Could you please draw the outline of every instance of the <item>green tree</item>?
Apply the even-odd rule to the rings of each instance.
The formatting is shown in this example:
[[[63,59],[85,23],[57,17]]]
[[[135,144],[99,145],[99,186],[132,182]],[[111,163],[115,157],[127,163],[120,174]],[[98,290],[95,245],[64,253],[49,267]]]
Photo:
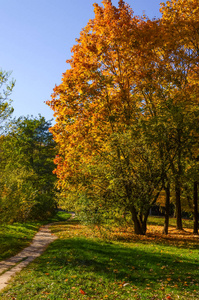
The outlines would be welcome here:
[[[0,70],[0,134],[2,133],[4,125],[5,125],[5,120],[12,114],[13,110],[13,109],[11,106],[11,102],[13,102],[9,98],[15,85],[15,81],[13,80],[9,82],[8,81],[11,74],[10,72],[7,72]]]
[[[55,144],[49,131],[50,121],[46,121],[44,117],[39,116],[38,118],[28,117],[20,118],[12,121],[12,128],[7,135],[1,138],[1,151],[0,155],[1,161],[1,172],[2,176],[0,181],[1,183],[1,207],[2,219],[9,215],[11,220],[24,220],[32,218],[45,218],[49,214],[53,213],[56,206],[54,185],[56,178],[56,176],[52,174],[54,167],[53,160],[55,153]]]

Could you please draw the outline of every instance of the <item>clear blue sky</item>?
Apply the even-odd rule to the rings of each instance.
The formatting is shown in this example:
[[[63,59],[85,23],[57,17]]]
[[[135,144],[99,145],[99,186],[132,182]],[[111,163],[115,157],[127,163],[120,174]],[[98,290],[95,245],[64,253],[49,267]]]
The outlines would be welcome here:
[[[61,82],[62,73],[69,67],[65,61],[71,57],[70,50],[75,43],[75,39],[79,37],[79,33],[89,20],[94,17],[93,8],[93,2],[101,4],[101,0],[4,0],[0,0],[0,10],[1,14],[0,21],[0,69],[7,71],[13,71],[12,76],[16,81],[16,85],[12,94],[14,113],[16,117],[31,115],[38,116],[39,113],[48,120],[53,117],[53,113],[49,107],[43,102],[49,99],[55,85]],[[160,17],[159,8],[159,0],[128,0],[127,2],[134,11],[135,15],[142,15],[144,11],[150,18],[156,17]],[[118,0],[112,0],[112,3],[117,7]]]

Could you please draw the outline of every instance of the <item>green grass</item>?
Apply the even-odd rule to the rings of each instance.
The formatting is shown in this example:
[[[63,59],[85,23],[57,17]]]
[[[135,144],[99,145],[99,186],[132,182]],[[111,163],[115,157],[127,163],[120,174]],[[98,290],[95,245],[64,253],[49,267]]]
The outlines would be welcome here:
[[[43,255],[32,263],[16,277],[9,289],[0,294],[0,299],[4,300],[11,299],[40,299],[57,300],[66,299],[70,300],[75,299],[123,299],[156,300],[199,299],[199,243],[198,239],[185,236],[175,236],[163,237],[150,231],[146,237],[138,237],[132,234],[130,239],[129,233],[121,228],[114,228],[111,233],[107,233],[108,243],[102,239],[103,231],[93,230],[89,227],[80,225],[75,219],[70,221],[58,223],[52,226],[53,232],[58,235],[59,239],[53,242],[48,248]]]
[[[38,230],[40,226],[46,224],[50,222],[57,222],[66,220],[70,216],[64,212],[58,212],[55,216],[45,221],[39,222],[17,223],[11,224],[13,225],[8,224],[4,224],[0,225],[0,261],[12,256],[16,254],[30,243],[32,239]]]
[[[164,224],[165,219],[163,215],[163,217],[151,216],[149,216],[148,221],[148,226],[149,224],[154,225],[159,225],[163,226]],[[193,230],[193,220],[189,219],[182,219],[183,228],[192,228]],[[169,221],[169,226],[172,227],[176,227],[176,218],[170,218]]]

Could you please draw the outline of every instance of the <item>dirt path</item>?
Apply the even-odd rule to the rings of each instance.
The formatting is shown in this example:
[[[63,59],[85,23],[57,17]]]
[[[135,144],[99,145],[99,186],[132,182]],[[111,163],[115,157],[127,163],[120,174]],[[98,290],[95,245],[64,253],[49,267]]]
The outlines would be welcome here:
[[[51,242],[58,238],[57,237],[51,234],[49,227],[52,224],[48,224],[41,227],[37,234],[34,237],[31,244],[16,255],[4,261],[0,261],[0,291],[4,289],[7,285],[9,280],[17,273],[19,272],[31,262],[36,258],[40,256]]]

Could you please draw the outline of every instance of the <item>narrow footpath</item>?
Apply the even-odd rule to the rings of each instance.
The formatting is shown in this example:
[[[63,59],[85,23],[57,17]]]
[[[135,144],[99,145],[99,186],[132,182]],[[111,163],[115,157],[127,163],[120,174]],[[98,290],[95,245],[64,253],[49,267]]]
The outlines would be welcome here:
[[[7,285],[10,279],[23,269],[25,267],[36,258],[40,256],[44,251],[50,243],[57,239],[57,237],[53,235],[52,234],[49,228],[50,224],[41,227],[37,234],[34,237],[31,244],[16,255],[4,261],[0,261],[0,291],[4,289]]]

